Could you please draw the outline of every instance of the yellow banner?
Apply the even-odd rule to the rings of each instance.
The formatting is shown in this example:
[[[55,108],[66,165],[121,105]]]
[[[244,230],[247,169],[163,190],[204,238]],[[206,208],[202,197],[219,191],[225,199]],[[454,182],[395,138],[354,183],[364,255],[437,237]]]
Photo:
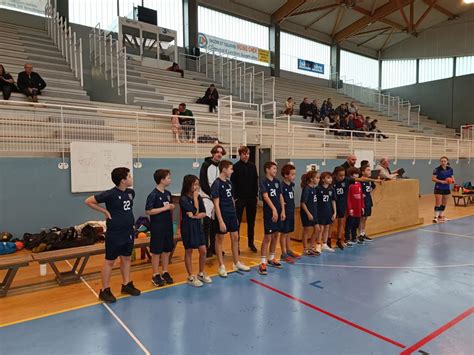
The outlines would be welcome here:
[[[270,52],[268,50],[264,50],[259,48],[258,51],[258,61],[264,62],[266,63],[270,63]]]

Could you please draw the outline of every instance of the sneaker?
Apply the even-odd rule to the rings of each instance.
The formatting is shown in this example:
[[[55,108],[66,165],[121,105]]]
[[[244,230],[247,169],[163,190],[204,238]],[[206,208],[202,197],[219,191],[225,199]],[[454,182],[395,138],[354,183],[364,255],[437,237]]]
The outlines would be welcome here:
[[[227,272],[224,265],[220,265],[222,266],[219,266],[218,271],[219,276],[225,278],[228,276]]]
[[[364,242],[364,238],[363,237],[359,237],[357,240],[357,244],[366,244]]]
[[[281,269],[283,268],[282,264],[275,259],[268,261],[268,265],[276,268]]]
[[[433,217],[432,221],[435,223],[438,223],[438,217]]]
[[[321,244],[317,244],[316,247],[317,248],[312,250],[317,250],[315,251],[319,254],[317,255],[321,254],[322,249],[321,248]]]
[[[322,247],[322,251],[331,252],[335,252],[335,250],[330,247],[326,244],[323,244]]]
[[[281,256],[281,260],[285,261],[287,263],[294,264],[295,262],[295,260],[288,254]]]
[[[199,287],[203,286],[203,282],[202,282],[197,278],[194,276],[189,276],[187,280],[187,284],[194,287]]]
[[[350,241],[348,241],[345,243],[346,247],[352,248],[354,245],[354,243],[353,242],[349,240]]]
[[[165,280],[163,280],[159,274],[152,276],[152,284],[157,287],[160,287],[165,285]]]
[[[444,216],[439,216],[438,218],[438,222],[446,222],[449,220]]]
[[[163,273],[162,277],[166,283],[167,284],[173,284],[174,282],[174,281],[168,272],[164,272],[166,273]]]
[[[297,259],[301,259],[302,255],[299,253],[289,250],[288,251],[288,255],[292,257],[293,258]]]
[[[142,292],[135,287],[134,288],[133,281],[131,281],[126,285],[122,285],[121,292],[123,294],[128,294],[132,296],[139,296],[141,293]]]
[[[304,249],[304,255],[309,256],[313,256],[317,255],[313,252],[314,251],[310,249],[306,249],[305,251]]]
[[[116,298],[115,297],[111,292],[110,288],[107,288],[103,290],[101,288],[99,295],[99,300],[100,300],[106,303],[114,303],[116,302]]]
[[[249,248],[253,253],[257,253],[258,250],[257,249],[255,246],[256,245],[250,245]]]
[[[344,250],[344,245],[342,241],[340,240],[339,239],[336,243],[336,245],[340,250]]]
[[[200,281],[205,284],[209,284],[213,282],[211,278],[204,272],[200,273],[199,273],[197,277],[199,281]]]
[[[363,236],[364,240],[364,241],[371,242],[374,240],[366,235]]]
[[[259,267],[259,274],[263,275],[267,275],[267,268],[265,263],[261,263]]]
[[[241,262],[239,261],[238,260],[237,264],[234,264],[234,270],[238,270],[247,272],[250,271],[250,267],[249,267]]]
[[[328,239],[326,245],[327,243],[327,247],[328,245],[331,249],[332,247],[332,240],[330,239]]]
[[[321,251],[316,248],[314,248],[310,250],[314,257],[315,256],[319,256],[321,253]]]

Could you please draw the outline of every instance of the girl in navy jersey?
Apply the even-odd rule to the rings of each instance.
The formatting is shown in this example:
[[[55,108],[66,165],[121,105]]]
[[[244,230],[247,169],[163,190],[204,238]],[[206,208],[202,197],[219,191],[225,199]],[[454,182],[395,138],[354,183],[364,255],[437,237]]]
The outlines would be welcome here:
[[[290,233],[294,232],[295,222],[295,218],[294,183],[296,176],[296,168],[290,164],[285,164],[281,170],[281,176],[283,177],[282,188],[282,193],[285,206],[284,206],[286,218],[282,223],[282,228],[280,238],[280,245],[282,252],[281,260],[283,260],[288,263],[294,263],[296,259],[301,257],[300,254],[295,252],[290,249]]]
[[[347,197],[348,189],[350,184],[354,183],[355,180],[351,177],[346,176],[344,167],[339,166],[334,169],[333,175],[334,187],[336,198],[336,207],[337,229],[337,247],[342,250],[348,246],[345,242],[344,229],[346,217],[347,203]]]
[[[447,157],[444,156],[440,158],[440,164],[433,172],[432,181],[435,182],[434,192],[435,198],[435,208],[434,206],[435,215],[433,219],[434,224],[435,223],[448,221],[447,220],[444,215],[448,198],[450,193],[450,184],[455,184],[453,169],[449,165],[449,161]]]
[[[334,252],[334,249],[327,245],[328,238],[332,224],[336,217],[336,209],[335,192],[331,185],[332,183],[332,176],[330,172],[322,172],[320,179],[319,184],[316,188],[317,204],[317,211],[318,213],[317,218],[320,230],[318,240],[318,244],[322,251]]]
[[[303,242],[304,254],[310,256],[320,255],[321,249],[315,248],[315,244],[319,229],[317,222],[317,197],[315,188],[319,182],[320,177],[317,171],[310,171],[302,175],[301,182],[302,193],[300,203],[300,215],[303,228]],[[308,238],[310,238],[310,242],[308,246]]]
[[[367,219],[371,216],[372,209],[373,203],[371,193],[376,187],[375,183],[371,180],[362,180],[361,185],[362,183],[362,190],[364,197],[364,212],[360,220],[359,233],[359,240],[364,241],[372,241],[373,239],[366,235],[366,231],[365,231]],[[370,165],[361,165],[360,173],[362,178],[370,178],[372,170]]]

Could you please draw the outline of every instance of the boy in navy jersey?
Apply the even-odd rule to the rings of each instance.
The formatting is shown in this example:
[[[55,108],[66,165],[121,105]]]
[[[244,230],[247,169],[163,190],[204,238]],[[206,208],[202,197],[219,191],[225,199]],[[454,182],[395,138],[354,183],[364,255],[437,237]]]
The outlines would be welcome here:
[[[281,188],[284,201],[286,219],[282,223],[282,228],[280,236],[280,245],[282,252],[281,260],[283,260],[288,263],[294,263],[296,258],[301,258],[300,254],[295,252],[290,249],[290,233],[294,232],[295,224],[295,211],[294,190],[296,174],[296,169],[292,164],[287,164],[282,167],[281,172],[283,179]]]
[[[344,250],[344,248],[348,246],[353,246],[345,244],[344,228],[344,224],[346,216],[347,204],[347,194],[349,185],[356,181],[351,177],[346,177],[344,167],[339,166],[334,169],[333,174],[334,188],[336,196],[336,207],[337,229],[337,242],[336,244],[339,249]]]
[[[174,247],[173,236],[173,219],[172,212],[176,208],[171,202],[171,193],[166,189],[171,183],[171,179],[170,170],[160,169],[154,172],[154,179],[157,185],[155,189],[148,195],[145,208],[145,214],[150,216],[151,223],[150,232],[151,232],[150,247],[152,268],[153,272],[152,281],[153,285],[160,287],[166,283],[172,284],[173,280],[168,272],[169,256]],[[159,271],[160,257],[162,266],[162,275]]]
[[[134,287],[133,283],[130,279],[130,275],[131,255],[133,250],[134,238],[133,240],[134,229],[133,200],[135,196],[134,190],[130,188],[133,184],[133,180],[129,169],[124,167],[114,168],[111,174],[112,181],[116,186],[111,189],[86,199],[85,203],[91,208],[103,213],[106,218],[107,229],[105,243],[105,260],[101,271],[103,288],[100,290],[99,299],[107,303],[113,303],[117,301],[110,289],[110,281],[113,265],[116,259],[120,257],[123,282],[121,290],[122,294],[129,294],[133,296],[140,296],[140,291]],[[105,203],[106,209],[99,205]]]
[[[310,170],[301,176],[301,187],[302,189],[300,203],[300,217],[303,228],[303,244],[304,254],[308,256],[315,256],[320,255],[321,252],[319,243],[315,248],[316,239],[319,233],[319,226],[317,222],[317,197],[315,188],[320,180],[320,176],[318,172],[314,170]],[[310,241],[308,245],[308,238],[310,238]]]
[[[318,242],[321,246],[321,251],[334,252],[330,245],[327,244],[328,238],[331,230],[331,226],[336,217],[336,203],[335,192],[332,186],[332,174],[329,172],[323,172],[320,177],[319,185],[316,187],[317,205],[317,218],[320,230]]]
[[[372,191],[374,190],[376,186],[374,182],[372,181],[363,180],[361,183],[362,185],[362,191],[364,195],[364,207],[365,205],[363,216],[361,217],[359,229],[359,240],[366,241],[373,241],[373,239],[367,236],[365,231],[367,219],[371,216],[372,209],[373,203],[371,195]],[[361,165],[361,178],[370,178],[372,170],[370,165]]]
[[[219,164],[219,169],[220,175],[213,183],[211,187],[211,195],[215,208],[216,218],[218,222],[219,226],[215,245],[217,258],[219,263],[218,274],[222,277],[227,277],[227,273],[225,268],[223,255],[222,254],[224,234],[230,233],[231,238],[233,261],[235,270],[250,271],[249,267],[240,262],[239,257],[239,245],[238,241],[239,223],[237,217],[230,179],[233,172],[233,166],[231,162],[227,160],[222,160]]]
[[[267,275],[267,260],[266,256],[269,248],[269,255],[268,264],[276,268],[282,268],[282,265],[275,258],[275,252],[278,241],[279,233],[282,227],[282,223],[286,218],[285,210],[283,209],[284,203],[283,195],[281,193],[281,187],[280,182],[276,179],[277,169],[276,163],[269,161],[264,164],[265,177],[260,182],[260,191],[263,201],[264,233],[264,237],[261,248],[261,263],[259,269],[259,273],[263,275]]]

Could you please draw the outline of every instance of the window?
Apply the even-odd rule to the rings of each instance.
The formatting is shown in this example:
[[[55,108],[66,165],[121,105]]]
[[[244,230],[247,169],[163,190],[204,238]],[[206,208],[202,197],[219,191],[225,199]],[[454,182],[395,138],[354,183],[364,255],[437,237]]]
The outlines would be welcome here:
[[[48,1],[49,0],[31,0],[27,1],[9,0],[0,0],[0,8],[4,8],[27,13],[35,15],[39,15],[44,16],[45,11],[45,7]]]
[[[453,77],[453,58],[437,58],[435,59],[419,59],[419,81],[420,83],[447,78]]]
[[[313,41],[297,36],[285,32],[281,32],[280,37],[280,65],[281,69],[305,75],[315,76],[321,78],[329,79],[331,74],[330,59],[330,46]],[[318,66],[319,68],[323,68],[323,72],[299,69],[299,60],[302,60],[321,64],[325,67]]]
[[[416,60],[388,60],[386,61],[382,61],[382,81],[381,90],[386,89],[408,85],[415,84],[416,82]]]
[[[341,50],[340,61],[341,59],[340,68],[340,75],[343,80],[354,80],[354,84],[358,85],[362,84],[362,86],[374,89],[378,89],[379,83],[379,64],[378,60],[373,59],[360,55],[355,54],[347,51]]]
[[[469,74],[474,74],[474,56],[467,56],[463,57],[460,57],[456,58],[456,76],[468,75]]]
[[[117,15],[117,0],[103,0],[99,1],[95,0],[69,0],[69,16],[70,22],[86,26],[93,27],[100,23],[100,28],[104,29],[108,29],[116,23]]]
[[[157,10],[157,14],[158,18],[157,22],[159,26],[169,29],[177,31],[178,41],[178,46],[183,46],[184,39],[183,38],[183,0],[144,0],[144,6],[152,9]]]

